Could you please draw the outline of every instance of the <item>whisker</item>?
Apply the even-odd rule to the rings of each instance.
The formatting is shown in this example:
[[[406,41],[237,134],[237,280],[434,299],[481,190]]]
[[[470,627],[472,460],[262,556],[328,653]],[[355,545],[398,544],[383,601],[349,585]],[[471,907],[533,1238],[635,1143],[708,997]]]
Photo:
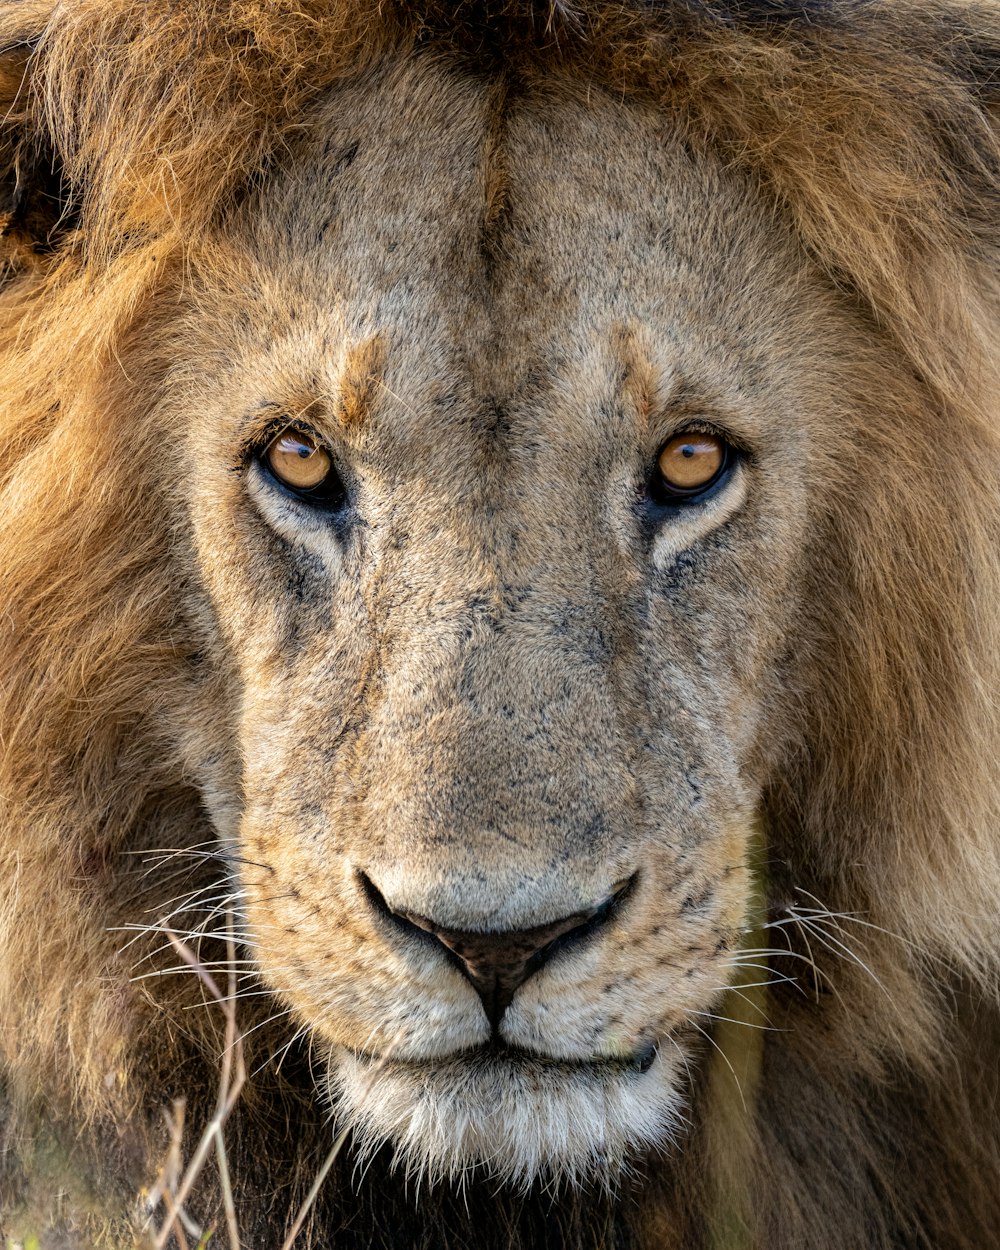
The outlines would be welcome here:
[[[733,1078],[745,1113],[748,1111],[741,1082],[729,1058],[708,1031],[692,1019],[691,1024],[716,1050],[728,1068]]]
[[[212,898],[240,898],[244,892],[239,888],[233,888],[234,883],[215,880],[195,890],[174,896],[148,908],[147,913],[174,905],[179,909],[186,905],[191,905],[200,900],[202,906]],[[228,890],[219,891],[224,884]],[[217,891],[216,895],[210,895],[209,891]],[[209,894],[208,900],[204,896]]]
[[[219,847],[214,851],[202,851],[192,848],[182,848],[164,852],[163,858],[152,862],[149,871],[153,873],[160,864],[168,862],[175,858],[189,857],[197,861],[215,860],[223,867],[233,864],[241,864],[267,870],[272,866],[255,861],[234,853],[224,848]],[[124,852],[128,854],[147,856],[159,854],[155,851],[151,852],[147,850],[140,852]]]
[[[819,922],[811,918],[799,917],[799,922],[803,929],[809,931],[815,939],[833,953],[848,962],[853,963],[864,971],[881,990],[891,999],[888,990],[875,973],[855,951],[831,933],[824,931]]]
[[[248,1030],[240,1035],[240,1041],[244,1041],[254,1033],[274,1023],[279,1020],[294,1014],[295,1009],[290,1007],[279,1012],[275,1013],[253,1026]]]
[[[303,1025],[293,1033],[289,1041],[266,1058],[253,1072],[251,1076],[255,1076],[265,1068],[275,1062],[275,1072],[280,1072],[281,1066],[291,1047],[308,1033],[308,1025]]]
[[[797,978],[777,971],[769,965],[750,961],[734,960],[726,966],[732,970],[745,969],[755,970],[771,974],[771,979],[747,986],[743,988],[755,988],[759,986],[774,985],[784,983],[792,984],[797,986],[799,983]],[[718,989],[737,988],[731,985],[726,985]],[[778,952],[783,958],[788,952]]]
[[[225,1003],[233,1003],[259,997],[275,997],[278,991],[270,989],[260,989],[258,990],[241,990],[222,996],[218,1000],[214,999],[210,1002],[193,1003],[185,1005],[182,1009],[187,1011],[196,1010],[209,1006],[214,1002]]]
[[[149,979],[193,971],[187,964],[182,965],[152,970],[148,972],[129,977],[129,983],[135,983]],[[252,969],[256,966],[247,961],[213,960],[215,961],[202,961],[204,967],[222,970],[228,970],[232,964],[246,963],[247,967]]]
[[[782,1031],[771,1025],[764,1025],[729,1017],[713,1012],[694,1009],[689,1008],[686,1014],[701,1016],[715,1021],[733,1024],[757,1030],[778,1032]]]
[[[169,929],[187,936],[208,935],[203,926],[225,914],[228,909],[226,904],[230,904],[239,896],[231,893],[225,896],[219,896],[219,900],[210,910],[206,910],[201,925],[193,929],[182,929],[178,926],[172,926],[171,921],[189,912],[198,912],[204,908],[209,900],[196,904],[179,906],[159,918],[155,922],[145,923],[135,922],[122,925],[109,927],[108,932],[132,933],[136,935],[128,940],[116,953],[120,954],[139,941],[143,934],[162,933]]]
[[[178,929],[174,931],[182,938],[198,943],[199,949],[203,942],[213,941],[220,942],[225,941],[224,936],[214,931]],[[142,954],[133,966],[138,966],[147,962],[170,949],[170,943],[165,943],[160,946]],[[239,939],[241,945],[253,950],[257,944],[247,937]],[[156,928],[148,931],[151,935],[162,934],[163,930]]]

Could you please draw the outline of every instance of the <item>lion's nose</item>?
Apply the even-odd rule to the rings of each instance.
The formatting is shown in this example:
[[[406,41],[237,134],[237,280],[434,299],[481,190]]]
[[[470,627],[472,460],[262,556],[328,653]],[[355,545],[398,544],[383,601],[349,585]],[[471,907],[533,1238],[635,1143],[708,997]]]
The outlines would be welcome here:
[[[631,890],[635,877],[619,882],[608,896],[597,904],[543,925],[518,931],[480,932],[463,931],[441,926],[431,919],[410,911],[393,909],[366,875],[360,872],[359,877],[363,889],[375,907],[396,922],[433,938],[465,975],[479,994],[494,1032],[518,988],[555,953],[589,936],[611,919]]]

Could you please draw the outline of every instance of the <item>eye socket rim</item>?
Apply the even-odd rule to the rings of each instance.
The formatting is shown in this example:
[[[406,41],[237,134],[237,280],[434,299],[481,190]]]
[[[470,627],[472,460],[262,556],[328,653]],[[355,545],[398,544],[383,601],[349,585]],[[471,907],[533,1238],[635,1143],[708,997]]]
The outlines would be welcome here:
[[[347,488],[337,464],[337,458],[329,444],[317,431],[299,422],[286,421],[271,426],[252,451],[252,459],[268,485],[288,497],[318,511],[339,512],[347,506],[348,500]],[[270,462],[268,452],[280,438],[289,432],[308,439],[329,456],[330,470],[321,481],[312,487],[299,487],[284,480]]]
[[[657,449],[650,472],[647,476],[645,494],[651,502],[660,507],[702,503],[716,493],[729,479],[741,456],[740,450],[724,432],[716,429],[694,426],[673,432]],[[717,439],[722,448],[722,461],[710,479],[702,484],[687,488],[672,485],[663,474],[659,462],[664,452],[671,443],[687,436]]]

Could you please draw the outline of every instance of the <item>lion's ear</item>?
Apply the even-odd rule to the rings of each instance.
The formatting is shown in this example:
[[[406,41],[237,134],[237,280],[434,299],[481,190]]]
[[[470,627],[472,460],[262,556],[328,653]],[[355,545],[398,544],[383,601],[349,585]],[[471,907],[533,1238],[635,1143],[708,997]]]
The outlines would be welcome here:
[[[40,256],[52,251],[71,224],[69,189],[64,178],[61,163],[45,131],[34,118],[31,84],[31,63],[35,40],[31,34],[5,40],[0,46],[0,273],[29,266]]]

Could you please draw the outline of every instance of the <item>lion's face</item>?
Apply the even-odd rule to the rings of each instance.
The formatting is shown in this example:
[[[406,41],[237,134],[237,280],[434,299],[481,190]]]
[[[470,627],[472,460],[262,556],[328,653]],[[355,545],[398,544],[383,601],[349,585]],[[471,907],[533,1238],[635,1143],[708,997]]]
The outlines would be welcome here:
[[[363,1142],[395,1141],[408,1165],[439,1173],[482,1162],[507,1179],[617,1168],[631,1149],[670,1140],[693,1038],[726,985],[749,918],[748,846],[762,787],[782,745],[806,510],[831,438],[840,315],[760,191],[688,147],[655,110],[552,86],[505,97],[436,65],[419,63],[337,93],[261,200],[230,226],[210,266],[212,286],[194,287],[170,404],[188,477],[201,609],[232,708],[209,766],[198,756],[205,799],[232,844],[248,946],[262,974],[327,1058],[329,1093],[343,1113],[356,1114]],[[658,454],[680,434],[724,450],[720,469],[702,491],[677,495],[659,481]],[[317,494],[281,484],[297,448],[332,466]]]

